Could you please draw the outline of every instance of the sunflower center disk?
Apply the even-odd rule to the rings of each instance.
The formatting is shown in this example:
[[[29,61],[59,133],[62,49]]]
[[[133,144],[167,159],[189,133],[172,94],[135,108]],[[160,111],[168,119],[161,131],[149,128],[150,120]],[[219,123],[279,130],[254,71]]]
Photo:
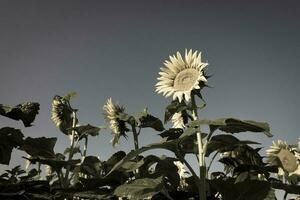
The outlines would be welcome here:
[[[296,158],[293,153],[292,154],[289,150],[283,149],[278,153],[278,157],[281,162],[283,168],[288,172],[294,172],[297,168],[297,162]]]
[[[184,91],[191,90],[193,86],[194,86],[197,81],[199,76],[199,72],[195,69],[185,69],[177,74],[174,81],[174,89],[178,91]]]

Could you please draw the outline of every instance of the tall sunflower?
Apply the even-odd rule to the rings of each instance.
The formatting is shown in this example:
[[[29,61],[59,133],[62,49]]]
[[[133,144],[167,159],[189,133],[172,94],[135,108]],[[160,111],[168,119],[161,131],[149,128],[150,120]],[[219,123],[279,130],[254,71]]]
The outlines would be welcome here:
[[[291,183],[297,183],[300,176],[300,156],[299,151],[298,153],[296,149],[292,149],[285,141],[279,140],[277,142],[273,141],[273,145],[271,145],[269,149],[266,150],[266,152],[267,162],[271,165],[277,165],[279,169],[279,174],[278,172],[279,177],[280,177],[284,176],[286,180],[290,182]]]
[[[111,98],[109,98],[103,108],[105,112],[104,114],[106,119],[110,124],[110,127],[112,131],[113,137],[111,141],[111,142],[113,145],[114,146],[119,143],[119,140],[121,136],[127,137],[126,136],[125,132],[128,130],[126,126],[125,121],[120,120],[118,116],[123,113],[124,113],[125,109],[124,107],[119,105],[115,103],[116,104],[113,103]]]
[[[173,95],[174,101],[177,97],[180,103],[183,100],[189,101],[191,97],[192,90],[197,89],[201,89],[201,82],[206,82],[207,80],[204,74],[204,69],[208,64],[201,61],[201,52],[189,50],[188,52],[186,49],[184,59],[179,52],[175,55],[169,57],[169,60],[164,61],[164,65],[159,73],[160,77],[158,77],[158,82],[156,85],[156,93],[163,93],[164,97],[169,97]]]

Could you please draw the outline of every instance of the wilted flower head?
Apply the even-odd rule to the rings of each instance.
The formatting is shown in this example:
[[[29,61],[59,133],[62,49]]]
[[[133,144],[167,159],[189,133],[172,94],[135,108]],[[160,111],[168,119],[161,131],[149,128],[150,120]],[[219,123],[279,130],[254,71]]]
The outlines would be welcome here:
[[[125,121],[120,120],[119,118],[119,114],[124,113],[125,108],[116,104],[113,103],[111,98],[109,98],[103,108],[105,112],[104,114],[107,121],[110,123],[110,127],[112,131],[113,137],[113,138],[111,141],[114,147],[118,142],[119,144],[119,138],[122,136],[126,137],[126,135],[125,133],[128,129],[126,127]]]
[[[200,52],[189,50],[189,53],[186,49],[184,59],[178,51],[176,55],[168,57],[171,59],[165,61],[164,65],[159,73],[160,77],[158,77],[159,82],[156,85],[156,92],[161,93],[165,96],[168,97],[173,95],[174,101],[177,97],[180,103],[183,99],[189,101],[191,97],[191,93],[193,89],[200,89],[200,83],[208,81],[204,75],[204,68],[209,64],[201,62],[201,52]]]
[[[63,133],[67,134],[69,133],[68,129],[72,127],[72,111],[73,111],[69,104],[68,100],[67,100],[64,98],[57,95],[53,97],[52,103],[52,107],[51,118],[52,120],[55,124]]]
[[[183,115],[182,117],[182,112],[177,112],[179,113],[175,113],[172,117],[171,120],[173,124],[172,128],[185,128],[185,121]]]
[[[182,162],[178,161],[174,161],[173,163],[175,164],[178,169],[178,172],[177,172],[180,178],[180,185],[178,189],[180,190],[184,190],[188,185],[186,182],[186,177],[187,179],[188,172],[185,168],[185,166]]]
[[[300,177],[300,155],[297,151],[292,149],[285,141],[279,140],[277,142],[273,141],[273,145],[268,149],[266,151],[267,162],[272,165],[276,165],[279,166],[279,171],[278,176],[281,177],[284,175],[287,180],[292,183],[298,182],[297,181],[299,175]]]

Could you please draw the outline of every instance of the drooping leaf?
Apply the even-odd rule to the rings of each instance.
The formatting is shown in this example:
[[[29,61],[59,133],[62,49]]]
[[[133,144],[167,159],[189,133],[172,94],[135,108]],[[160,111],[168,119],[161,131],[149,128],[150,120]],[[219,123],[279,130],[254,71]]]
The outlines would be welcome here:
[[[100,134],[99,133],[101,129],[100,127],[93,126],[89,124],[86,125],[78,126],[74,128],[69,129],[71,130],[75,130],[77,132],[79,139],[83,138],[84,136],[88,136],[88,135],[92,136],[96,136]]]
[[[103,190],[96,189],[98,190],[83,191],[79,192],[75,192],[73,196],[74,199],[85,199],[102,200],[110,200],[114,199],[115,195],[114,197],[109,191],[105,190],[101,191]]]
[[[72,150],[73,155],[77,153],[78,153],[82,154],[80,149],[80,145],[76,145],[78,146],[73,147],[73,152]],[[64,152],[63,154],[65,154],[65,155],[69,153],[70,153],[71,148],[69,147],[67,147]]]
[[[179,128],[171,128],[167,130],[166,130],[159,134],[162,138],[166,140],[166,141],[176,139],[180,137],[183,132],[183,129]]]
[[[147,109],[145,109],[145,110],[137,115],[136,120],[138,122],[138,126],[142,128],[146,128],[148,127],[152,128],[157,131],[161,131],[165,130],[163,124],[160,119],[153,116],[148,113]]]
[[[108,174],[108,175],[114,171],[117,170],[122,167],[123,164],[129,161],[133,158],[146,151],[154,149],[165,149],[174,152],[174,153],[178,151],[177,150],[178,140],[172,140],[168,141],[160,143],[155,143],[147,145],[137,150],[133,150],[128,153],[124,158],[114,165],[114,166],[110,171]]]
[[[254,165],[242,164],[240,165],[239,165],[235,168],[234,169],[233,174],[239,174],[245,172],[255,172],[257,174],[264,174],[264,176],[268,179],[270,175],[270,173],[278,173],[278,167],[276,166],[262,166]]]
[[[126,156],[126,153],[123,151],[119,151],[115,153],[105,162],[107,165],[113,166],[121,160]]]
[[[34,138],[28,137],[24,140],[24,144],[19,149],[24,151],[33,157],[39,157],[50,158],[54,158],[55,156],[54,150],[53,149],[56,143],[57,139],[58,138],[48,138],[44,137]]]
[[[159,193],[167,194],[167,191],[164,186],[163,179],[161,176],[155,179],[147,178],[137,179],[133,181],[130,183],[128,183],[121,185],[114,190],[114,195],[121,197],[130,198],[128,199],[135,200],[148,199]]]
[[[115,188],[120,185],[124,183],[128,180],[129,176],[127,174],[120,171],[114,171],[114,172],[104,177],[95,177],[84,179],[86,178],[79,178],[80,182],[85,186],[85,188],[95,189],[96,188],[107,186],[111,188]]]
[[[219,119],[214,120],[202,119],[196,120],[188,124],[189,127],[196,127],[200,125],[209,125],[211,130],[215,130],[218,129],[225,132],[229,133],[233,133],[248,132],[246,131],[253,132],[261,132],[268,136],[268,137],[272,137],[273,136],[270,132],[270,128],[268,124],[266,123],[253,121],[251,120],[242,120],[231,118],[221,118]]]
[[[218,192],[222,195],[222,199],[225,200],[236,200],[240,199],[247,200],[264,200],[267,196],[269,192],[271,189],[270,183],[266,181],[250,180],[245,181],[236,183],[234,179],[229,179],[223,180],[219,179],[215,179],[213,180],[209,180],[210,185],[211,189]]]
[[[256,142],[250,141],[241,141],[232,135],[222,134],[214,136],[213,136],[207,145],[206,156],[208,157],[212,152],[217,151],[219,152],[232,151],[232,150],[237,148],[237,146],[247,144],[261,144]]]
[[[95,177],[99,176],[100,175],[101,163],[99,159],[97,157],[93,156],[89,156],[85,157],[83,162],[80,167],[80,171],[86,174],[91,175]]]
[[[11,158],[12,149],[20,146],[23,144],[23,139],[24,135],[22,133],[19,129],[15,129],[10,127],[4,127],[0,129],[0,164],[4,164],[9,165],[10,160]]]
[[[154,174],[161,175],[165,178],[165,180],[168,184],[168,189],[171,190],[177,190],[177,189],[180,184],[180,177],[178,173],[178,167],[173,163],[176,161],[178,161],[178,159],[164,156],[161,156],[156,165],[155,168]]]
[[[172,116],[176,113],[189,109],[189,108],[185,103],[184,101],[180,102],[177,100],[173,100],[166,108],[165,110],[164,123],[166,123],[171,120]]]
[[[283,182],[279,180],[274,178],[269,178],[269,180],[268,180],[270,183],[272,187],[272,188],[277,189],[283,190],[287,192],[288,193],[292,194],[296,194],[300,195],[300,185],[287,184],[281,183]]]
[[[18,177],[22,180],[20,181],[27,181],[31,180],[36,176],[38,175],[38,171],[36,169],[32,169],[27,173],[28,174],[20,177]]]
[[[119,171],[132,172],[136,170],[142,166],[143,166],[144,162],[144,159],[142,159],[138,161],[137,162],[134,158],[134,160],[132,160],[125,162],[119,170]]]
[[[33,126],[31,124],[34,120],[39,110],[39,103],[33,102],[27,102],[14,106],[15,107],[6,106],[2,104],[0,104],[0,115],[7,117],[14,120],[21,120],[26,128],[27,127]]]
[[[236,148],[231,151],[228,151],[227,153],[228,155],[222,157],[219,161],[229,167],[228,170],[233,172],[234,169],[242,165],[251,165],[261,167],[265,167],[265,164],[263,163],[262,158],[259,153],[258,154],[259,149],[254,149],[251,147],[245,144],[244,145],[240,145],[236,146]],[[267,170],[271,170],[273,169],[269,169]]]
[[[60,160],[56,158],[47,158],[36,156],[34,157],[29,158],[23,157],[23,158],[28,160],[32,163],[34,164],[38,162],[45,165],[49,165],[51,167],[56,171],[58,171],[64,167],[71,166],[71,168],[74,168],[76,164],[80,163],[80,159],[70,160],[68,161]]]

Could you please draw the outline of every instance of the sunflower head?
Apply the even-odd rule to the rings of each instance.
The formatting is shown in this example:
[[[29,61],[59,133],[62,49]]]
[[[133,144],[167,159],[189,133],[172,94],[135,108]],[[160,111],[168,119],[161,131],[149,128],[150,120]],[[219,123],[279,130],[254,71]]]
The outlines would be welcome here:
[[[283,177],[283,176],[290,182],[295,182],[295,177],[300,176],[300,157],[299,153],[292,149],[285,141],[279,140],[277,142],[273,141],[273,145],[268,149],[266,151],[267,162],[272,165],[276,165],[279,166],[279,171],[278,175],[279,177]]]
[[[119,106],[119,105],[115,103],[116,104],[113,103],[111,98],[109,98],[106,103],[103,107],[104,111],[105,111],[104,115],[106,120],[110,123],[110,127],[112,131],[113,137],[114,138],[110,141],[113,145],[114,146],[119,143],[119,140],[121,136],[127,137],[126,136],[126,131],[128,131],[125,121],[119,119],[119,115],[123,113],[124,113],[125,109],[123,106]]]
[[[186,49],[184,59],[179,52],[175,55],[169,57],[169,60],[164,61],[164,65],[159,73],[160,77],[158,77],[158,82],[156,85],[156,93],[163,93],[164,96],[168,97],[173,95],[173,99],[178,99],[180,103],[183,100],[189,101],[191,97],[192,90],[196,89],[200,89],[204,85],[203,83],[207,81],[204,73],[204,69],[208,64],[201,61],[201,52],[198,53],[197,51],[193,52],[192,50],[187,51]]]
[[[52,104],[51,118],[54,123],[63,133],[68,135],[70,131],[68,129],[72,127],[72,116],[73,110],[70,105],[68,100],[60,96],[57,95],[53,97]]]

